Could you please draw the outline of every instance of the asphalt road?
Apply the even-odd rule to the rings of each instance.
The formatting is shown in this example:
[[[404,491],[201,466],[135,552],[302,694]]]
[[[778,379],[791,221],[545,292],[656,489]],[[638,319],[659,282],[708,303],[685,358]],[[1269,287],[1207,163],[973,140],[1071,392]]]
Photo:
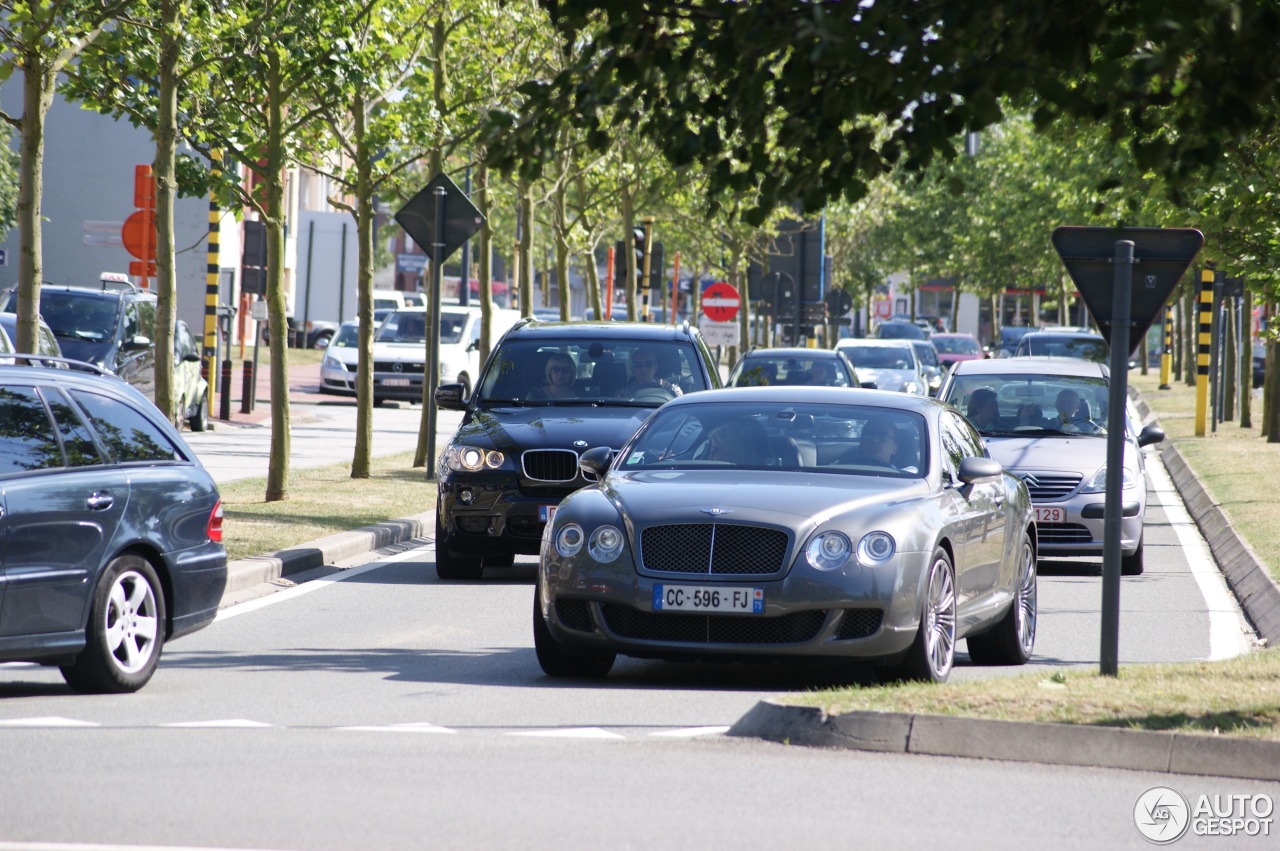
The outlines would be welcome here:
[[[1280,784],[1138,772],[802,748],[726,736],[725,730],[761,700],[807,688],[859,681],[867,672],[808,665],[678,664],[623,658],[602,683],[567,683],[542,677],[531,647],[532,559],[473,583],[441,582],[434,576],[432,544],[423,538],[260,590],[258,598],[224,610],[213,626],[169,645],[154,680],[138,695],[120,697],[72,695],[55,670],[25,665],[0,666],[0,851],[44,842],[66,849],[143,847],[292,849],[555,848],[587,844],[623,848],[783,848],[797,845],[980,848],[1147,848],[1134,825],[1134,803],[1151,786],[1173,786],[1186,796],[1280,794]],[[1246,629],[1155,456],[1150,456],[1152,497],[1147,528],[1147,573],[1121,582],[1120,665],[1229,656],[1248,647]],[[1088,560],[1045,564],[1040,585],[1040,624],[1033,669],[1098,666],[1100,564]],[[295,464],[330,463],[351,451],[340,425],[353,407],[320,403],[293,407]],[[216,476],[253,475],[265,429],[242,426],[192,437]],[[376,410],[377,451],[402,451],[395,441],[415,442],[420,408]],[[1274,837],[1187,837],[1178,847],[1270,848]],[[956,679],[1028,670],[974,668],[961,656]]]

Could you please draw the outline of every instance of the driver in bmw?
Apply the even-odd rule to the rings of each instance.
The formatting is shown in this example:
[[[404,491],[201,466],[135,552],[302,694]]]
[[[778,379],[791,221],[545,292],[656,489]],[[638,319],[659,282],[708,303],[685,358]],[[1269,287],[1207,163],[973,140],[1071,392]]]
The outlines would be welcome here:
[[[646,388],[660,388],[668,391],[674,396],[682,396],[682,390],[679,385],[668,381],[659,377],[657,372],[658,360],[656,352],[651,349],[642,348],[637,350],[632,354],[630,361],[632,372],[632,378],[620,391],[622,396],[630,396]]]

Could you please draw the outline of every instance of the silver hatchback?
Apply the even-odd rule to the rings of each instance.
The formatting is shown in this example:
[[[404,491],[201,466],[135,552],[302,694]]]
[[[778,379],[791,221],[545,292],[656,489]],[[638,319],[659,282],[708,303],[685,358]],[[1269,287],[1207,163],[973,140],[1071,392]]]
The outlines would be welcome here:
[[[1027,484],[1037,521],[1038,557],[1103,556],[1109,382],[1109,369],[1103,364],[1064,358],[1019,357],[1007,359],[965,361],[954,365],[939,391],[938,398],[959,408],[979,430],[991,456]],[[1145,462],[1141,448],[1164,440],[1163,430],[1152,425],[1137,432],[1126,415],[1121,532],[1122,574],[1135,576],[1143,572],[1143,530],[1146,502]]]

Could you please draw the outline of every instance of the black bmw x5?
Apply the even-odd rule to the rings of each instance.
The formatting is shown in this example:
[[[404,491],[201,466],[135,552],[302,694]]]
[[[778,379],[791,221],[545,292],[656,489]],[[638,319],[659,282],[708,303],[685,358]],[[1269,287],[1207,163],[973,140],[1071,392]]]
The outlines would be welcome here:
[[[546,322],[526,318],[516,325],[496,345],[468,402],[461,384],[439,386],[434,394],[438,407],[466,412],[459,428],[439,457],[436,544],[436,570],[441,579],[479,579],[485,566],[509,567],[517,554],[538,555],[543,529],[564,496],[587,484],[577,464],[581,453],[594,447],[620,448],[657,407],[675,396],[721,386],[718,369],[696,328],[648,323],[602,322]]]

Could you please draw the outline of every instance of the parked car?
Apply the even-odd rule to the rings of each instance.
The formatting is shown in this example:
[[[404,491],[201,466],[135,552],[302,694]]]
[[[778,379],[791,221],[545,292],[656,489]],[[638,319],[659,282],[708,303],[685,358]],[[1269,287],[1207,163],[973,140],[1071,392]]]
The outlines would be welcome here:
[[[154,401],[155,330],[157,298],[154,293],[138,289],[125,279],[107,272],[96,288],[45,284],[41,286],[39,314],[57,337],[62,352],[66,357],[86,362],[118,375]],[[17,313],[17,290],[12,288],[4,296],[0,311]]]
[[[878,389],[890,390],[916,395],[928,395],[928,387],[919,359],[910,339],[889,339],[843,338],[837,342],[835,348],[846,355],[854,365],[863,382],[872,381]]]
[[[182,320],[176,320],[174,334],[174,371],[173,394],[183,420],[193,432],[202,432],[208,429],[209,419],[209,385],[201,370],[201,348],[187,323]]]
[[[934,333],[930,339],[938,353],[940,363],[944,370],[948,370],[955,363],[965,360],[974,360],[981,359],[987,356],[977,338],[971,334],[959,333]]]
[[[993,346],[991,355],[997,358],[1012,357],[1017,349],[1018,342],[1026,335],[1036,330],[1032,327],[1016,326],[1005,326],[1001,328],[999,342]]]
[[[387,400],[422,401],[426,354],[426,309],[414,307],[392,311],[379,325],[373,340],[373,390],[375,405]],[[442,306],[440,310],[439,371],[442,383],[456,383],[465,387],[464,398],[469,395],[481,367],[478,354],[482,315],[480,307]],[[520,318],[517,311],[496,308],[491,311],[491,339],[496,339]],[[354,373],[349,378],[350,393],[354,393]],[[321,391],[330,392],[331,386],[324,385]]]
[[[956,406],[974,420],[992,457],[1027,483],[1036,516],[1039,558],[1074,556],[1103,556],[1109,378],[1107,365],[1070,358],[1019,357],[1008,359],[968,361],[955,365],[940,390],[939,399]],[[1164,440],[1164,431],[1151,425],[1138,432],[1126,416],[1121,537],[1121,573],[1136,576],[1144,571],[1144,527],[1146,500],[1145,459],[1142,448]],[[976,412],[985,397],[996,403],[995,420],[984,419]],[[1059,402],[1073,395],[1078,402],[1073,408]]]
[[[911,342],[921,366],[922,374],[925,379],[928,395],[935,396],[941,384],[942,378],[945,371],[939,359],[937,351],[931,340],[915,340]]]
[[[35,353],[54,357],[62,357],[62,352],[56,336],[46,322],[42,319],[38,318],[36,346]],[[6,339],[10,346],[9,352],[13,350],[13,341],[17,339],[17,313],[0,312],[0,334],[7,335]],[[0,351],[5,351],[1,342]]]
[[[495,347],[468,402],[464,384],[441,385],[434,394],[438,407],[465,412],[460,426],[441,453],[438,474],[436,570],[441,579],[479,578],[485,565],[509,566],[516,554],[537,554],[543,530],[563,498],[586,483],[577,466],[579,455],[590,447],[620,448],[655,408],[674,397],[721,386],[717,367],[696,328],[649,323],[603,322],[544,323],[527,318],[511,328]]]
[[[1036,356],[1079,359],[1104,364],[1110,361],[1110,349],[1103,335],[1092,332],[1068,331],[1036,331],[1022,336],[1014,352],[1014,357]]]
[[[876,329],[876,337],[880,339],[898,339],[921,340],[928,339],[930,332],[928,327],[909,320],[890,320],[879,323]]]
[[[1266,343],[1255,343],[1252,347],[1252,387],[1257,388],[1263,386],[1265,378],[1266,360]]]
[[[838,350],[810,348],[760,348],[748,351],[733,367],[726,382],[727,386],[810,385],[854,387],[863,386],[855,368],[844,353]]]
[[[58,665],[69,686],[84,692],[133,692],[145,685],[154,673],[165,643],[206,626],[213,621],[226,583],[227,559],[222,544],[222,505],[214,481],[172,425],[137,390],[99,368],[63,358],[69,370],[27,365],[0,365],[0,527],[3,605],[0,609],[0,661],[27,661]]]
[[[10,337],[4,328],[0,323],[0,355],[10,354],[16,351],[16,348],[12,342]],[[0,362],[7,363],[12,363],[12,359],[6,359]]]
[[[534,642],[539,664],[551,676],[600,677],[608,673],[617,654],[664,659],[761,657],[857,660],[878,664],[889,677],[943,682],[950,675],[957,640],[966,637],[971,658],[979,664],[1023,664],[1033,652],[1037,611],[1035,528],[1026,486],[985,455],[979,435],[956,411],[933,400],[888,392],[788,386],[724,389],[678,398],[660,408],[614,458],[606,447],[587,450],[579,463],[589,478],[599,479],[563,500],[542,543],[533,609]],[[913,446],[909,464],[887,459],[896,447]]]
[[[319,391],[323,394],[350,396],[356,396],[356,375],[358,366],[359,322],[351,319],[341,325],[326,349],[321,365],[321,377]]]

